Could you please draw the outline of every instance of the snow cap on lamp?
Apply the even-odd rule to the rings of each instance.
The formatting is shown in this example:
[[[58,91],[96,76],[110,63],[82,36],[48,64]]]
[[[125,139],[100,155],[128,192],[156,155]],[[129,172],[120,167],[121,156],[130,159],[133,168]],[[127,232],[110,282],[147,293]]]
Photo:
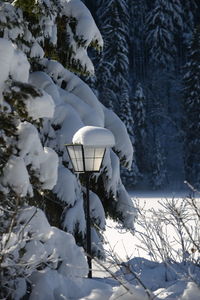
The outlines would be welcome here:
[[[73,144],[81,144],[85,146],[96,147],[102,146],[105,147],[113,147],[115,144],[115,139],[113,134],[112,133],[112,132],[105,128],[93,126],[85,126],[81,128],[74,134],[74,135],[72,140]]]

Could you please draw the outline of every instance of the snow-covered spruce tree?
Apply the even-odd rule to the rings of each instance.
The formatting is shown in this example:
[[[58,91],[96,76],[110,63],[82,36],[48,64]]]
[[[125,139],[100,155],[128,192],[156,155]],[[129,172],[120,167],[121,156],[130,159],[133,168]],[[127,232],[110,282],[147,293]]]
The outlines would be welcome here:
[[[129,96],[127,93],[123,93],[125,94],[122,94],[122,98],[120,104],[120,113],[121,117],[123,120],[129,134],[131,141],[132,145],[135,145],[134,130],[134,123],[132,115],[131,108],[129,100]],[[135,158],[135,154],[134,153],[132,164],[130,169],[128,170],[124,168],[122,170],[122,176],[123,180],[125,183],[125,185],[131,188],[137,183],[139,175],[139,173]]]
[[[189,183],[199,187],[200,183],[200,138],[199,136],[200,124],[200,72],[199,68],[200,62],[200,27],[197,27],[194,32],[194,34],[190,45],[188,58],[188,62],[185,67],[184,88],[184,104],[185,116],[184,123],[185,139],[184,143],[185,161],[185,177]]]
[[[129,92],[130,94],[129,71],[129,39],[128,35],[129,31],[129,1],[122,0],[124,1],[99,1],[98,3],[99,7],[97,11],[98,19],[99,21],[103,19],[104,23],[99,23],[99,26],[104,39],[104,50],[102,54],[102,58],[97,65],[97,87],[100,100],[117,113],[126,126],[128,133],[132,136],[131,141],[134,146],[133,127],[134,124],[130,107]],[[123,174],[126,184],[132,185],[137,181],[138,171],[135,160],[133,158],[133,164],[130,171],[124,171]]]
[[[51,220],[55,217],[56,211],[62,211],[62,225],[66,230],[82,239],[85,235],[84,188],[84,181],[74,176],[65,147],[65,143],[71,143],[73,135],[77,130],[85,125],[91,125],[105,127],[111,130],[115,136],[116,144],[114,150],[107,151],[104,167],[98,179],[103,184],[99,185],[94,183],[91,187],[99,196],[94,194],[91,215],[95,226],[93,230],[94,240],[98,241],[99,232],[95,228],[105,229],[105,211],[123,222],[125,226],[132,227],[134,218],[134,208],[130,198],[121,182],[119,168],[119,159],[130,168],[133,151],[125,126],[115,114],[104,107],[86,84],[57,61],[50,58],[59,58],[56,50],[60,51],[60,34],[66,32],[68,46],[73,48],[72,55],[64,63],[72,71],[77,65],[77,73],[93,74],[94,68],[87,54],[87,47],[91,44],[101,49],[102,45],[101,36],[88,10],[80,0],[66,1],[40,1],[35,8],[39,11],[37,15],[34,10],[27,9],[26,2],[16,0],[13,5],[2,4],[7,11],[7,19],[11,18],[8,10],[12,10],[13,18],[18,19],[18,13],[24,21],[20,23],[29,28],[21,28],[20,32],[15,22],[11,23],[11,29],[1,26],[2,34],[16,42],[21,49],[25,51],[30,58],[32,72],[29,77],[29,83],[44,90],[53,97],[55,108],[54,118],[44,120],[40,132],[43,144],[51,147],[58,153],[59,157],[58,181],[52,193],[44,194],[46,212]],[[57,207],[49,212],[49,203],[56,203]],[[59,20],[64,18],[66,22],[60,27]],[[76,23],[70,24],[71,19],[76,19]],[[93,251],[98,250],[94,243]],[[37,16],[37,22],[31,20]],[[109,197],[109,207],[106,206]],[[103,209],[101,200],[105,204]],[[55,225],[60,216],[58,212],[58,216]],[[46,53],[48,58],[43,57]],[[13,37],[13,32],[17,33]]]
[[[151,176],[150,181],[153,189],[158,189],[162,187],[165,184],[166,180],[166,174],[165,159],[164,150],[162,147],[160,140],[158,136],[156,136],[155,139],[155,143],[153,147],[153,156],[151,164]]]
[[[146,147],[146,133],[147,135],[146,128],[146,117],[145,102],[145,98],[143,89],[141,85],[141,83],[138,83],[136,87],[135,95],[132,101],[132,107],[134,123],[134,128],[135,144],[136,158],[139,170],[142,174],[145,170],[146,163],[145,160],[145,154],[147,150]]]
[[[48,223],[44,214],[38,209],[26,207],[33,195],[34,204],[45,209],[51,223],[56,210],[49,212],[49,203],[59,202],[56,209],[60,208],[63,213],[63,227],[73,234],[77,233],[81,236],[85,237],[84,188],[84,183],[73,174],[65,148],[65,143],[71,143],[73,135],[77,130],[85,125],[94,125],[108,128],[113,132],[116,142],[114,151],[107,151],[103,169],[99,177],[102,182],[99,192],[102,198],[91,192],[91,214],[94,224],[92,240],[98,244],[101,238],[95,228],[105,229],[105,214],[101,200],[105,202],[111,194],[112,215],[121,220],[125,226],[132,228],[135,215],[135,211],[131,200],[121,182],[119,171],[119,159],[123,160],[130,166],[132,159],[132,147],[125,126],[115,114],[107,109],[100,103],[87,85],[76,76],[56,61],[49,58],[51,56],[59,58],[56,51],[59,38],[59,31],[64,29],[60,26],[59,19],[65,16],[64,30],[70,38],[66,40],[73,50],[65,63],[71,70],[77,65],[77,72],[93,73],[94,69],[90,60],[87,55],[87,46],[92,44],[102,46],[102,40],[99,32],[89,12],[79,0],[67,1],[15,1],[11,4],[7,2],[0,2],[0,35],[4,38],[0,40],[1,66],[0,86],[1,92],[0,139],[1,143],[0,164],[1,173],[0,184],[1,212],[0,216],[1,228],[1,255],[0,259],[1,291],[1,297],[8,296],[14,299],[19,299],[29,290],[34,300],[41,291],[45,299],[56,298],[58,290],[68,297],[74,296],[68,288],[66,276],[84,276],[88,273],[86,261],[80,249],[75,246],[72,236],[52,227]],[[59,156],[58,180],[53,192],[48,194],[48,198],[45,190],[54,186],[57,178],[57,154],[47,146],[56,150]],[[97,252],[102,249],[94,243],[93,250]],[[75,25],[67,21],[76,18]],[[73,261],[76,256],[81,260]],[[37,127],[40,134],[39,138]]]
[[[196,0],[187,0],[183,2],[183,13],[184,23],[183,21],[184,29],[184,35],[185,41],[186,43],[191,40],[191,39],[195,25],[195,19],[196,13],[198,10],[198,8]]]
[[[133,71],[133,73],[131,73],[132,80],[139,81],[144,81],[146,76],[147,60],[147,56],[145,44],[145,28],[147,9],[147,5],[146,0],[130,0],[129,2],[130,18],[129,34],[130,44],[130,55],[129,57],[130,67]]]
[[[113,30],[111,21],[111,17],[112,13],[111,8],[114,1],[102,0],[98,0],[96,5],[97,7],[96,16],[97,14],[97,24],[101,32],[104,42],[104,46],[103,51],[100,56],[97,60],[96,64],[97,86],[99,96],[99,100],[107,107],[113,110],[113,106],[116,101],[116,96],[113,91],[112,86],[112,75],[111,75],[113,67],[111,63],[109,53],[110,47],[109,41],[112,41],[109,37]],[[104,22],[101,21],[104,20]]]
[[[128,53],[129,49],[128,42],[129,20],[128,1],[126,0],[121,1],[115,0],[107,1],[109,0],[104,0],[102,1],[98,1],[97,20],[99,20],[99,27],[101,31],[104,41],[104,49],[102,54],[102,58],[97,66],[97,73],[99,97],[103,104],[107,104],[110,100],[113,104],[113,107],[116,112],[121,112],[119,107],[121,100],[121,95],[125,93],[125,92],[129,93],[129,62]],[[108,80],[104,81],[100,81],[101,77],[105,78],[105,73]],[[106,87],[106,97],[104,97],[104,91]],[[110,97],[108,98],[109,94],[107,90],[110,90]],[[100,21],[104,19],[104,22]]]
[[[149,47],[150,56],[150,60],[155,64],[163,68],[168,68],[172,65],[170,64],[173,60],[177,49],[176,48],[174,38],[175,38],[175,34],[179,28],[182,28],[182,8],[179,0],[174,1],[170,0],[156,0],[154,7],[149,13],[147,17],[146,30],[146,41]]]
[[[42,125],[41,118],[50,118],[54,115],[55,104],[51,96],[43,90],[28,82],[30,66],[25,54],[9,41],[21,36],[21,42],[26,36],[24,32],[28,31],[21,12],[8,3],[0,3],[1,7],[0,23],[1,35],[5,37],[0,39],[0,66],[1,70],[0,81],[0,208],[0,280],[1,284],[0,291],[0,299],[20,299],[31,294],[32,299],[38,299],[39,294],[46,299],[52,297],[59,284],[62,291],[65,285],[65,293],[67,297],[67,273],[69,277],[87,276],[87,264],[83,252],[76,245],[72,236],[64,232],[50,226],[44,214],[38,208],[28,206],[36,191],[40,193],[45,189],[52,189],[57,180],[58,155],[51,149],[43,146],[40,139],[38,130],[40,130]],[[51,281],[51,289],[44,284],[49,285]],[[34,278],[31,277],[34,272]],[[8,29],[5,24],[9,25]]]
[[[52,97],[42,90],[28,83],[29,71],[30,65],[24,53],[16,48],[9,40],[0,38],[0,65],[1,69],[0,84],[0,171],[0,248],[1,252],[0,259],[0,278],[1,284],[0,293],[0,297],[6,299],[19,299],[26,293],[27,287],[26,277],[28,277],[45,263],[51,262],[47,255],[41,259],[40,255],[31,261],[30,256],[38,254],[34,250],[30,251],[29,245],[33,243],[33,237],[35,233],[35,239],[40,240],[38,233],[35,232],[34,228],[28,225],[29,222],[37,213],[39,222],[46,221],[48,223],[45,217],[38,214],[37,209],[32,209],[26,214],[29,198],[33,197],[35,190],[52,189],[57,180],[57,172],[58,158],[56,153],[50,148],[42,146],[37,128],[41,125],[39,121],[43,117],[52,117],[54,112],[54,105]],[[44,229],[41,225],[41,235]],[[23,218],[19,221],[20,216]],[[26,264],[26,268],[22,267]]]

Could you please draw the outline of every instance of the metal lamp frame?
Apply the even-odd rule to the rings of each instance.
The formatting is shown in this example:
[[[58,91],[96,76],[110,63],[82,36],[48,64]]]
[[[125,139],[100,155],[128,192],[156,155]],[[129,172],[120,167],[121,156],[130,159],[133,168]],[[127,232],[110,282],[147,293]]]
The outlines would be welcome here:
[[[102,166],[103,160],[105,156],[106,148],[107,147],[105,147],[100,166],[98,171],[87,171],[86,168],[85,163],[85,159],[84,146],[81,144],[65,144],[66,148],[74,171],[76,173],[80,173],[85,174],[86,184],[86,248],[89,271],[88,274],[88,278],[92,278],[92,256],[91,237],[91,226],[90,209],[89,190],[89,188],[90,174],[95,173],[99,173]],[[78,146],[80,147],[81,146],[82,155],[83,165],[83,171],[76,171],[68,149],[68,146],[72,146],[74,147]],[[95,147],[93,148],[97,148],[99,147]]]
[[[102,167],[102,164],[105,156],[106,148],[105,146],[104,152],[102,158],[101,164],[100,165],[99,170],[95,170],[89,171],[86,170],[85,161],[85,154],[84,149],[85,149],[83,145],[81,144],[66,144],[65,147],[66,145],[67,152],[71,162],[73,169],[75,173],[99,173]],[[73,161],[71,158],[68,148],[68,146],[73,147],[81,147],[83,162],[83,169],[85,170],[81,171],[77,171],[74,166]],[[95,149],[96,148],[100,148],[100,147],[91,147]],[[95,157],[94,155],[94,159],[95,161]],[[101,149],[102,148],[104,147],[101,147]],[[85,147],[87,147],[86,145]]]

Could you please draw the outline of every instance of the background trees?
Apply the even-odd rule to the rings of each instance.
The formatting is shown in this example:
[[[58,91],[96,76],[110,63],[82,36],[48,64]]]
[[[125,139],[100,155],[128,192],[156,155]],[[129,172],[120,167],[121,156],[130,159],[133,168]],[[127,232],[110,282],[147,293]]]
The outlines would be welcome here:
[[[130,20],[129,1],[97,1],[97,21],[104,40],[104,50],[101,59],[98,60],[96,64],[97,65],[96,72],[97,82],[96,87],[98,91],[100,101],[116,112],[125,125],[131,138],[133,148],[134,147],[133,118],[130,105],[130,91],[131,93],[130,83],[131,83],[129,70],[130,38]],[[134,160],[131,171],[123,171],[123,177],[127,177],[127,184],[132,185],[136,183],[138,179],[138,171],[137,164],[134,157]],[[99,20],[105,20],[102,22]]]
[[[101,29],[102,34],[105,41],[101,62],[95,60],[98,72],[96,72],[96,88],[102,101],[107,101],[109,107],[116,111],[119,116],[123,119],[125,108],[130,105],[125,103],[126,96],[119,98],[121,84],[115,79],[113,83],[113,78],[120,78],[120,82],[124,82],[123,86],[129,91],[129,101],[134,98],[139,81],[145,92],[144,108],[146,112],[146,148],[144,153],[146,168],[141,171],[144,179],[138,178],[139,184],[146,188],[152,182],[154,153],[152,149],[156,148],[155,141],[155,132],[161,148],[165,149],[166,178],[163,182],[164,187],[183,188],[183,181],[187,176],[183,161],[185,154],[186,148],[183,149],[183,135],[185,130],[182,126],[182,121],[184,117],[183,105],[184,101],[183,91],[183,67],[187,61],[188,49],[194,29],[198,24],[198,17],[200,13],[199,4],[195,1],[165,1],[159,0],[151,1],[144,0],[138,1],[121,2],[121,6],[118,6],[118,1],[99,1],[91,6],[91,1],[86,1],[92,10],[94,16]],[[132,135],[135,131],[134,139],[137,145],[136,120],[135,106],[131,103],[131,127]],[[135,145],[136,166],[141,170],[141,147]],[[104,89],[100,86],[104,81],[107,82]],[[121,68],[122,59],[126,69]],[[129,50],[124,52],[124,47]],[[126,113],[127,119],[130,114]],[[115,103],[119,103],[116,108]],[[176,160],[176,169],[174,163]],[[129,180],[127,176],[127,184]]]
[[[199,188],[200,174],[200,140],[199,136],[200,116],[200,111],[199,107],[200,101],[199,95],[200,85],[200,74],[199,70],[200,60],[200,53],[199,49],[200,43],[200,27],[198,26],[195,31],[191,42],[189,50],[188,61],[185,67],[184,88],[184,100],[185,118],[184,123],[185,139],[184,143],[185,155],[185,162],[186,178],[189,182]]]

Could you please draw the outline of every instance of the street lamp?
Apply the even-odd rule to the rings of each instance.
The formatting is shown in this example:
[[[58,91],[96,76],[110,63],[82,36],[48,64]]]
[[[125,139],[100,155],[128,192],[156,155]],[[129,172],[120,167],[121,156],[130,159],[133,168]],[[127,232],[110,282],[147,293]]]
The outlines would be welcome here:
[[[103,158],[105,154],[106,147],[97,147],[85,146],[81,144],[69,144],[71,145],[66,145],[67,147],[69,157],[70,157],[73,168],[76,173],[84,173],[99,172],[102,164]]]
[[[113,134],[108,130],[104,128],[92,126],[85,126],[78,130],[73,137],[72,142],[74,143],[66,145],[67,151],[73,167],[75,173],[84,173],[86,181],[86,233],[87,243],[86,247],[88,263],[89,269],[88,278],[92,278],[92,263],[91,259],[92,255],[91,246],[91,227],[90,212],[89,189],[89,177],[91,173],[95,172],[99,172],[101,168],[104,156],[105,156],[106,148],[114,146],[115,142]]]

